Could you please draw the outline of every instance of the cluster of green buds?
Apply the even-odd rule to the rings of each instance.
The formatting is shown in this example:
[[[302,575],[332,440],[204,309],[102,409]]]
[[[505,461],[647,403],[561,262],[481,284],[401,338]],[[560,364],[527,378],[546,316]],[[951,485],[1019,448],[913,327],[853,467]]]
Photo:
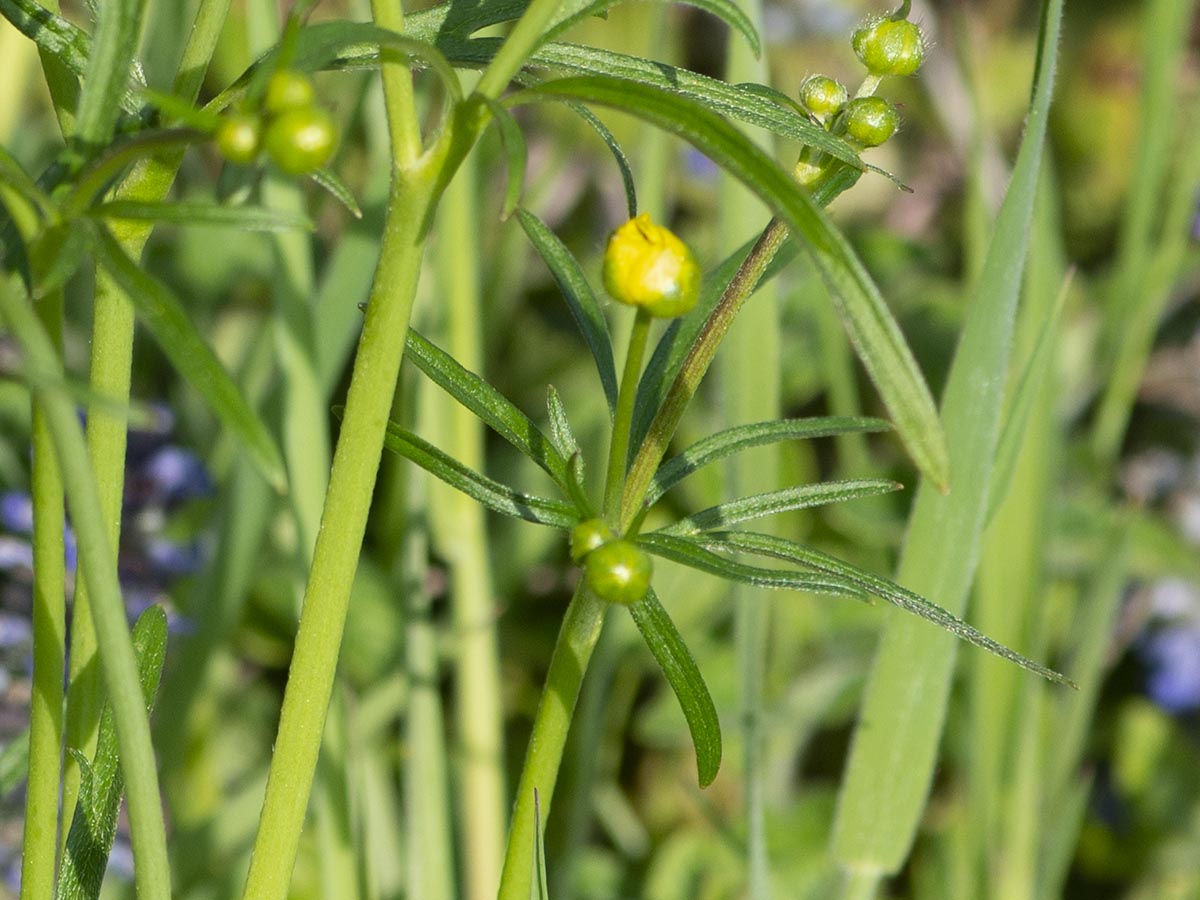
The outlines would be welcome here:
[[[584,567],[584,582],[595,595],[606,602],[630,605],[642,599],[648,591],[652,572],[651,560],[646,553],[630,541],[618,539],[610,527],[601,518],[583,520],[572,531],[570,538],[570,550],[573,562]]]
[[[863,149],[881,145],[891,138],[899,128],[899,115],[894,105],[885,99],[872,96],[880,81],[887,76],[908,76],[914,74],[922,64],[925,52],[925,40],[920,28],[907,19],[910,3],[906,1],[891,15],[869,19],[854,31],[851,42],[855,53],[867,70],[867,76],[857,94],[852,99],[846,87],[835,79],[819,74],[811,76],[802,83],[799,93],[800,103],[810,115],[827,129]],[[816,179],[820,168],[803,158],[796,172],[802,183]]]
[[[337,129],[327,110],[316,102],[315,90],[310,78],[303,73],[286,69],[275,72],[268,80],[259,110],[234,112],[222,117],[214,133],[214,139],[222,155],[232,163],[247,165],[253,163],[264,150],[275,165],[290,175],[308,175],[324,166],[334,154],[338,136]]]

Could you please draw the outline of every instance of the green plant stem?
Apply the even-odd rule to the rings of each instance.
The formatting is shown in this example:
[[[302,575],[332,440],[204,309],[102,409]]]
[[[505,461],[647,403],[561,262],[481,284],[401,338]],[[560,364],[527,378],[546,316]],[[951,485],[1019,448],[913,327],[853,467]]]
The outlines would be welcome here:
[[[99,488],[109,544],[115,553],[119,543],[127,427],[127,417],[122,411],[129,405],[135,312],[128,298],[103,270],[98,270],[93,315],[92,350],[88,389],[97,398],[88,408],[87,435],[89,455]],[[69,675],[65,725],[67,746],[81,751],[87,758],[93,757],[102,701],[101,686],[96,661],[97,650],[87,578],[77,580],[73,609]],[[195,98],[221,32],[231,0],[203,0],[196,14],[192,32],[184,51],[173,89],[182,97]],[[118,199],[154,202],[165,200],[182,159],[182,149],[161,158],[145,160],[137,166],[117,192]],[[117,220],[111,224],[111,232],[132,258],[138,259],[153,227],[143,224]],[[63,822],[70,822],[78,793],[79,775],[77,764],[68,756],[65,767],[62,807]]]
[[[379,262],[355,362],[303,605],[261,817],[244,894],[246,900],[283,900],[287,895],[319,749],[324,719],[332,687],[350,593],[366,523],[421,264],[424,214],[431,201],[431,187],[425,178],[412,184],[404,174],[398,174],[389,203]]]
[[[881,878],[880,872],[872,870],[849,870],[846,875],[843,886],[842,900],[875,900]]]
[[[109,549],[107,529],[98,489],[73,404],[59,390],[38,388],[34,398],[43,409],[53,441],[78,542],[80,568],[93,590],[92,618],[100,649],[100,665],[116,726],[122,770],[125,780],[136,866],[135,873],[139,900],[170,897],[170,874],[167,859],[165,832],[149,724],[116,571],[115,556]],[[0,309],[26,354],[29,371],[53,384],[60,383],[64,377],[54,346],[17,287],[14,278],[0,286]]]
[[[483,74],[476,88],[476,93],[493,99],[499,97],[526,60],[542,42],[544,31],[562,4],[562,0],[533,0],[513,29]]]
[[[459,817],[462,840],[463,896],[469,900],[492,900],[502,869],[506,801],[501,680],[492,573],[489,557],[485,510],[464,493],[433,484],[432,508],[443,513],[431,516],[435,540],[452,573],[450,590],[455,636],[456,727],[459,782]],[[471,371],[483,371],[483,312],[480,291],[477,185],[474,160],[469,157],[445,193],[441,209],[441,230],[437,247],[438,292],[447,305],[447,350],[461,364]],[[485,471],[484,430],[481,421],[462,405],[441,403],[437,413],[446,417],[446,447],[454,457],[477,471]]]
[[[53,440],[43,408],[35,402],[32,412],[32,454],[31,493],[34,512],[33,539],[33,690],[31,700],[29,739],[29,764],[22,849],[21,900],[39,900],[52,896],[56,866],[59,787],[62,755],[65,646],[65,595],[64,498],[62,480],[54,454]],[[39,318],[48,335],[58,345],[62,328],[62,294],[57,290],[38,303]]]
[[[777,218],[772,218],[731,281],[692,345],[679,372],[649,428],[646,437],[629,468],[620,498],[619,530],[624,530],[637,515],[655,472],[666,451],[686,408],[707,371],[719,345],[740,309],[753,292],[765,270],[788,236],[787,226]]]
[[[630,434],[636,398],[638,380],[651,325],[651,315],[639,307],[631,330],[619,389],[607,467],[604,512],[611,517],[618,509],[628,459]]]
[[[581,582],[568,608],[553,652],[545,686],[536,715],[516,798],[506,851],[498,900],[529,900],[533,873],[535,846],[535,828],[541,827],[535,812],[535,791],[542,818],[549,816],[564,747],[586,669],[601,632],[606,604],[591,594]]]

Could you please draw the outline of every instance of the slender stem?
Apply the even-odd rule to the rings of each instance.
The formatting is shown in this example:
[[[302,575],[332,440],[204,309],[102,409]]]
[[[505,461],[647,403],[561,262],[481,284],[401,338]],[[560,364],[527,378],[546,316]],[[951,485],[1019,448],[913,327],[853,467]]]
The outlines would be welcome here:
[[[600,635],[606,605],[587,591],[581,582],[568,608],[553,652],[545,686],[536,715],[514,807],[498,900],[527,900],[530,896],[534,862],[535,828],[540,827],[535,811],[535,790],[539,801],[541,817],[548,818],[567,735],[586,669]]]
[[[421,155],[421,137],[413,89],[412,73],[407,57],[394,48],[382,48],[380,68],[384,90],[385,106],[394,163],[402,168],[410,167]],[[401,0],[371,0],[373,20],[377,26],[398,33],[404,32],[404,15]]]
[[[630,433],[636,398],[637,386],[651,323],[651,315],[639,307],[630,335],[618,397],[608,461],[604,509],[606,514],[611,516],[617,511],[628,461]]]
[[[21,900],[37,900],[52,896],[56,868],[59,788],[62,755],[65,642],[65,595],[64,498],[62,480],[54,454],[53,441],[42,405],[34,403],[32,414],[32,501],[34,512],[33,539],[33,646],[34,660],[29,742],[29,765],[22,847]],[[37,310],[46,331],[58,345],[62,327],[62,293],[57,291],[40,302]]]
[[[121,503],[123,494],[127,423],[123,410],[128,407],[131,381],[134,314],[130,300],[102,270],[97,270],[89,390],[98,399],[89,405],[87,425],[88,451],[101,494],[101,504],[110,547],[115,551],[119,544]],[[87,579],[77,579],[72,615],[70,663],[65,726],[67,746],[81,751],[88,758],[94,753],[102,696],[96,661],[97,649]],[[231,0],[203,0],[199,7],[174,86],[180,97],[195,98],[223,27]],[[182,158],[182,149],[161,158],[142,161],[116,193],[121,200],[160,201],[167,196]],[[115,237],[133,258],[138,259],[153,226],[117,221],[110,226]],[[79,769],[73,758],[66,758],[62,805],[63,822],[70,822],[79,789]],[[68,828],[63,828],[62,839],[65,843]]]
[[[93,621],[100,648],[100,667],[114,717],[130,815],[137,891],[140,900],[170,897],[170,874],[167,859],[165,831],[148,720],[116,571],[115,556],[110,550],[100,496],[74,406],[64,394],[51,388],[36,388],[35,399],[43,409],[52,437],[78,542],[80,567],[91,588]],[[14,278],[0,286],[0,308],[25,353],[29,370],[45,383],[59,384],[64,377],[54,346],[17,287]]]
[[[622,531],[636,517],[651,481],[687,406],[707,371],[722,339],[742,306],[753,292],[765,270],[788,236],[787,226],[773,217],[731,281],[691,347],[680,370],[650,426],[645,439],[629,468],[620,501],[620,523]]]
[[[545,29],[561,5],[563,0],[533,0],[517,23],[484,72],[476,88],[476,93],[493,99],[499,97],[527,59],[542,41]]]
[[[493,900],[502,867],[507,805],[504,766],[503,714],[500,693],[501,680],[494,596],[484,509],[465,494],[435,483],[431,506],[445,514],[432,516],[435,540],[451,571],[451,601],[455,634],[456,729],[459,781],[458,801],[463,863],[463,896],[469,900]],[[474,160],[468,158],[444,195],[437,252],[438,292],[448,305],[447,347],[454,359],[471,371],[483,371],[483,315],[480,289],[477,186]],[[437,415],[446,417],[446,445],[453,456],[477,471],[484,471],[484,430],[480,420],[460,404],[440,404]]]

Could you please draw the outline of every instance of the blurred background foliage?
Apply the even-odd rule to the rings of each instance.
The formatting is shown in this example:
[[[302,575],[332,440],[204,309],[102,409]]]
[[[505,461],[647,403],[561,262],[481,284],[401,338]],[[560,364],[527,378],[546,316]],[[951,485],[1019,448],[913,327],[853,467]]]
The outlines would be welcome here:
[[[1157,0],[1069,1],[1047,171],[1035,226],[1030,281],[1074,269],[1027,447],[985,550],[975,596],[1001,594],[974,623],[1082,681],[1077,664],[1091,658],[1096,677],[1084,705],[970,649],[963,651],[932,796],[910,862],[888,888],[894,897],[1200,897],[1200,280],[1186,162],[1197,155],[1197,29],[1190,11],[1175,56],[1153,42]],[[235,897],[243,881],[294,631],[307,554],[288,505],[269,492],[152,345],[138,339],[133,391],[143,410],[130,447],[121,566],[131,608],[166,602],[174,631],[155,727],[170,817],[177,898]],[[614,616],[589,676],[547,840],[552,897],[715,900],[744,896],[747,881],[733,615],[723,583],[659,561],[656,588],[690,645],[726,723],[728,756],[715,784],[699,792],[684,719],[630,622]],[[940,390],[1022,125],[1037,33],[1037,5],[1023,0],[948,0],[913,4],[932,46],[920,76],[887,88],[904,113],[900,137],[867,157],[912,188],[869,175],[831,207],[896,312],[936,395]],[[155,232],[145,265],[173,286],[267,416],[283,416],[273,346],[286,292],[311,304],[322,407],[338,402],[376,252],[387,167],[379,83],[368,72],[322,73],[317,88],[344,130],[336,165],[365,210],[357,221],[322,192],[267,175],[224,170],[212,148],[186,156],[175,195],[257,195],[307,208],[319,226],[311,238],[170,227]],[[405,897],[402,771],[411,749],[399,724],[413,686],[405,667],[406,611],[397,599],[394,460],[388,459],[353,599],[316,805],[338,805],[333,828],[308,828],[293,896],[352,896],[322,886],[328,853],[348,853],[361,897]],[[777,594],[771,602],[763,717],[767,844],[774,897],[831,897],[838,878],[829,849],[836,794],[859,697],[881,626],[877,608],[826,599]],[[593,370],[554,284],[514,221],[500,221],[505,159],[493,132],[476,151],[482,354],[488,379],[537,419],[551,383],[565,399],[581,444],[597,460],[607,418]],[[487,520],[510,784],[515,781],[554,637],[577,574],[554,532],[492,517]],[[3,802],[0,863],[13,892],[21,835],[19,744],[29,696],[28,401],[18,382],[0,379],[0,671]],[[578,117],[540,106],[518,111],[530,145],[525,204],[549,223],[596,277],[606,232],[625,217],[621,182],[605,147]],[[854,366],[816,275],[801,260],[780,277],[778,373],[784,414],[884,413],[864,374]],[[643,206],[671,223],[709,265],[765,224],[766,212],[729,221],[715,167],[696,152],[616,115],[605,118],[632,157]],[[763,11],[771,84],[789,94],[813,71],[856,81],[848,35],[859,19],[884,7],[866,0],[772,0]],[[636,3],[581,25],[570,38],[722,75],[729,39],[722,25],[699,11]],[[780,532],[885,574],[892,572],[912,490],[867,502],[784,516]],[[0,23],[0,140],[32,171],[51,159],[60,141],[33,46]],[[792,482],[867,470],[914,485],[916,475],[894,438],[885,434],[754,450]],[[444,661],[459,638],[446,606],[449,549],[434,486],[424,572],[408,572],[407,587],[424,590]],[[209,97],[233,80],[262,48],[262,3],[235,3],[205,91]],[[150,84],[165,82],[179,54],[192,4],[155,3],[142,56]],[[90,286],[77,279],[68,291],[67,359],[77,372],[86,368]],[[680,432],[679,444],[714,430],[738,400],[707,385]],[[486,471],[510,483],[543,490],[538,474],[498,439],[486,445]],[[422,280],[417,326],[435,338],[447,328],[436,271]],[[694,510],[727,495],[720,469],[695,478],[669,502]],[[1145,122],[1147,72],[1170,55],[1165,119]],[[445,433],[444,399],[412,380],[422,433]],[[1108,437],[1099,434],[1108,388],[1118,368],[1132,369],[1133,394],[1110,401]],[[132,896],[120,840],[105,891]],[[315,17],[366,18],[365,3],[328,0]],[[1168,148],[1157,176],[1144,156],[1148,127]],[[1040,324],[1020,319],[1018,360],[1031,356]],[[1119,349],[1143,329],[1152,337],[1149,354],[1128,360]],[[0,371],[12,366],[12,349],[0,339]],[[64,14],[85,23],[87,8],[71,3]],[[1003,682],[1009,707],[986,696]]]

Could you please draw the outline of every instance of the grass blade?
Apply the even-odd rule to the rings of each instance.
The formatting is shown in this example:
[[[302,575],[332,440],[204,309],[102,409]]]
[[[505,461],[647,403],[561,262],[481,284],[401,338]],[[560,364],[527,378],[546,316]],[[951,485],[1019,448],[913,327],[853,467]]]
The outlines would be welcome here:
[[[1038,69],[1026,131],[980,279],[952,365],[943,404],[954,483],[953,493],[943,497],[925,483],[918,492],[896,580],[956,616],[964,607],[979,553],[997,444],[1015,310],[1026,253],[1052,88],[1062,11],[1062,0],[1050,0],[1044,5]],[[929,628],[908,616],[890,616],[869,680],[841,792],[833,845],[836,861],[860,883],[871,883],[903,866],[924,806],[934,772],[957,645],[952,636]]]
[[[313,230],[314,224],[305,216],[292,211],[258,206],[228,206],[215,203],[183,201],[169,202],[144,202],[124,200],[114,200],[100,205],[93,210],[93,215],[106,219],[187,225],[200,225],[235,228],[243,230],[272,232],[290,230]]]

